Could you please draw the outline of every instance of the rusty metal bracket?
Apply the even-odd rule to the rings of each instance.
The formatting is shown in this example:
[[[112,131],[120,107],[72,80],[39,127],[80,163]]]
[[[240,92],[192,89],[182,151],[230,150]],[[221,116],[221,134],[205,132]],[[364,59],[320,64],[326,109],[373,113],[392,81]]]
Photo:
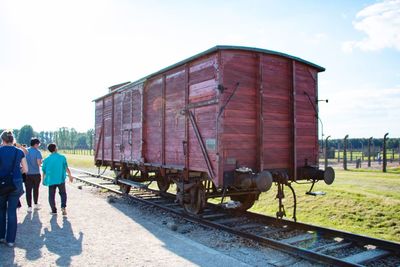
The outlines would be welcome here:
[[[218,114],[217,119],[218,120],[221,115],[228,104],[229,103],[231,99],[234,95],[240,84],[238,81],[236,84],[236,86],[233,91],[231,95],[228,98],[226,102],[221,108]]]
[[[97,159],[98,153],[100,147],[100,143],[102,140],[103,130],[104,128],[102,124],[100,131],[99,138],[96,146],[95,159]]]
[[[207,166],[209,178],[213,179],[215,175],[214,174],[209,157],[208,156],[207,151],[205,146],[198,128],[192,111],[188,111],[189,118],[195,133],[197,140],[199,144],[205,161]]]

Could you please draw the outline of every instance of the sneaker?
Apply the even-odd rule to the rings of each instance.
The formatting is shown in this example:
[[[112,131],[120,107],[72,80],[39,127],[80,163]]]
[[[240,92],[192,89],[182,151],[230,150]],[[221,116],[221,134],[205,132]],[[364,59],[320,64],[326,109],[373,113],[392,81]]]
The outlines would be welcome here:
[[[27,210],[28,213],[31,213],[32,211],[32,207],[28,207]]]
[[[0,238],[0,243],[6,243],[6,241],[3,237],[1,240]]]
[[[11,243],[7,243],[5,244],[9,247],[14,247],[14,243],[9,242]]]
[[[41,208],[40,204],[34,204],[34,210],[40,210]]]
[[[62,214],[63,216],[67,216],[66,208],[62,208]]]
[[[53,215],[57,215],[57,211],[51,211],[50,214]]]

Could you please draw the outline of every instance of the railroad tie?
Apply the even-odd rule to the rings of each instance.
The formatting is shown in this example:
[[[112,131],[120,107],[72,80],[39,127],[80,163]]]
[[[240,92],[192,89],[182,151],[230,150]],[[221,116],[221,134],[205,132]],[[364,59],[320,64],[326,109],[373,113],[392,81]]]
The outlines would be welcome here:
[[[347,243],[341,242],[336,242],[334,243],[328,244],[323,246],[312,249],[312,251],[315,251],[321,253],[326,253],[330,251],[346,248],[351,246],[353,244],[348,242]]]
[[[373,261],[388,255],[390,254],[390,252],[385,250],[377,249],[372,249],[360,253],[343,258],[342,260],[352,263],[360,264],[364,264],[368,262]]]
[[[226,217],[228,215],[224,213],[217,213],[215,214],[207,214],[202,216],[203,219],[212,220],[216,218]]]
[[[232,217],[234,218],[230,218],[222,219],[218,220],[218,219],[212,222],[214,222],[220,224],[226,224],[233,223],[241,221],[243,221],[243,218],[237,217]]]
[[[303,234],[288,238],[280,240],[280,242],[281,242],[289,244],[293,244],[304,241],[310,240],[315,238],[315,235],[308,233],[304,234]]]

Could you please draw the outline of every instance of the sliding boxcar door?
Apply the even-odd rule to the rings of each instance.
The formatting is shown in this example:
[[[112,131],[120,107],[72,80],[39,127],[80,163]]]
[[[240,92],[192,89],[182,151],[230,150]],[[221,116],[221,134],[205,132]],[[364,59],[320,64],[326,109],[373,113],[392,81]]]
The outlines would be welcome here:
[[[132,106],[132,125],[131,138],[132,142],[131,149],[131,158],[133,162],[138,163],[143,162],[142,157],[142,145],[143,143],[142,139],[143,111],[142,107],[143,99],[143,85],[141,84],[134,87],[132,91],[132,102],[131,100]]]
[[[121,133],[121,143],[120,148],[121,154],[121,162],[130,162],[132,159],[132,102],[132,96],[133,94],[131,89],[126,91],[122,92],[122,98],[121,105],[122,103],[121,113],[122,111],[121,118],[122,122]]]

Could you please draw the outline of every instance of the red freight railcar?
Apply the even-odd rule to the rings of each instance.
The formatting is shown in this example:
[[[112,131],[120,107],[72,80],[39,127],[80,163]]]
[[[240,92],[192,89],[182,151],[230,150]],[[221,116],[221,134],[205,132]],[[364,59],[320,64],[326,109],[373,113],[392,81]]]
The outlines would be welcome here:
[[[200,212],[208,198],[226,196],[241,203],[238,208],[245,209],[251,207],[261,192],[269,189],[274,181],[278,186],[278,190],[282,192],[285,184],[291,188],[291,183],[298,180],[308,180],[313,183],[319,180],[331,183],[335,177],[332,169],[318,170],[318,130],[317,103],[318,75],[324,68],[296,57],[263,49],[229,46],[217,46],[136,81],[111,87],[109,93],[95,100],[96,106],[95,133],[95,161],[97,166],[110,166],[118,174],[116,180],[126,192],[133,182],[156,180],[160,189],[166,191],[171,183],[177,183],[177,198],[189,212]],[[279,212],[278,216],[283,217],[283,212]]]

